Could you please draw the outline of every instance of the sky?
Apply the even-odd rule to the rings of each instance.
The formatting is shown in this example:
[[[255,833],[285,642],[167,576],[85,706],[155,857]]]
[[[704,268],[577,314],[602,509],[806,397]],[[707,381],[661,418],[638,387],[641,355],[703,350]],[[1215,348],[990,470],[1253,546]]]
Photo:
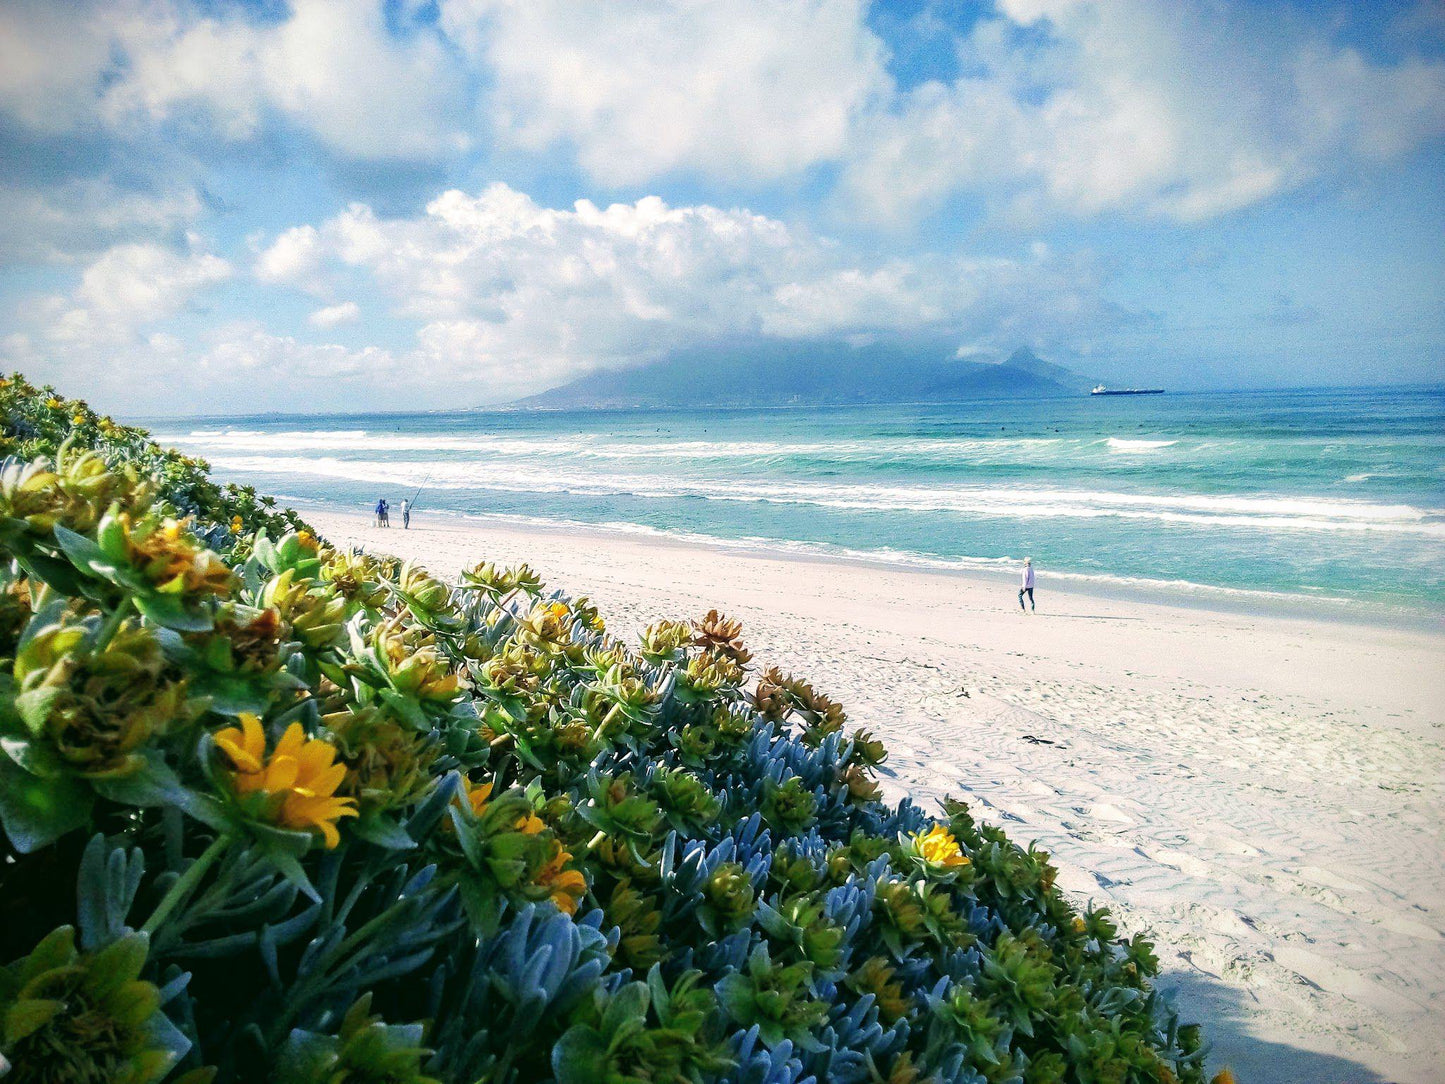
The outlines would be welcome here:
[[[458,408],[503,403],[593,372],[632,369],[693,346],[780,338],[805,343],[953,344],[958,357],[1000,356],[1020,346],[1110,382],[1210,388],[1442,381],[1445,367],[1445,3],[1159,0],[997,0],[991,3],[803,0],[0,0],[0,362],[120,414]]]

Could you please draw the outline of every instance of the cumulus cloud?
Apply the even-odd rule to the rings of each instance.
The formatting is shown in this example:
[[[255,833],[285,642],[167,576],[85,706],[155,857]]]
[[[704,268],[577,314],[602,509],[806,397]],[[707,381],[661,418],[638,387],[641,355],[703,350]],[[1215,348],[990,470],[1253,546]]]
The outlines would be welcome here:
[[[675,348],[739,336],[806,338],[892,335],[1016,333],[1024,325],[1035,340],[1089,330],[1112,320],[1087,269],[1042,258],[973,260],[934,256],[861,263],[837,244],[764,215],[703,205],[674,207],[655,197],[603,208],[583,199],[567,210],[547,208],[502,183],[475,195],[450,190],[431,202],[419,217],[384,218],[360,203],[320,225],[285,231],[256,258],[272,281],[290,281],[304,290],[318,273],[377,287],[392,300],[393,315],[419,324],[412,359],[420,369],[454,382],[474,381],[498,399],[555,384],[580,373],[641,365]],[[294,265],[290,277],[276,269]]]
[[[841,182],[854,207],[884,218],[909,219],[932,210],[957,191],[981,192],[1017,216],[1059,212],[1084,216],[1123,209],[1187,222],[1216,217],[1355,162],[1396,156],[1445,131],[1445,63],[1409,58],[1393,64],[1368,61],[1356,50],[1335,46],[1282,18],[1265,26],[1263,13],[1186,3],[1164,5],[1146,0],[999,0],[999,17],[983,20],[960,43],[964,74],[951,82],[929,81],[900,96],[889,109],[865,117]]]
[[[360,308],[355,302],[347,301],[338,304],[322,307],[309,314],[308,321],[313,326],[325,328],[334,327],[341,324],[355,322],[360,316]]]
[[[11,344],[10,354],[17,364],[63,359],[84,367],[100,362],[109,350],[145,341],[140,331],[181,311],[200,292],[231,277],[232,268],[229,262],[205,250],[199,239],[191,235],[184,251],[155,243],[123,243],[112,246],[85,267],[73,292],[28,299],[23,315],[34,323],[34,330]],[[165,332],[149,336],[163,346],[172,340]]]
[[[492,118],[501,135],[530,150],[569,144],[590,176],[611,184],[640,182],[677,169],[751,180],[776,178],[842,155],[855,117],[888,87],[883,43],[867,28],[865,0],[617,0],[604,4],[580,4],[565,0],[441,0],[441,25],[486,69],[492,83]]]
[[[199,289],[223,280],[231,274],[230,263],[217,256],[197,249],[193,240],[192,251],[179,253],[156,244],[135,243],[118,245],[110,249],[84,270],[75,297],[88,309],[109,319],[137,324],[155,320],[175,312]]]
[[[260,255],[254,266],[255,275],[263,282],[285,282],[298,283],[314,281],[313,276],[319,271],[322,257],[320,238],[315,228],[309,225],[290,228],[272,241]]]
[[[91,255],[125,239],[148,237],[177,232],[194,222],[203,212],[203,200],[194,188],[183,187],[157,191],[128,190],[103,177],[67,179],[35,187],[15,185],[0,187],[0,259],[54,263]]]
[[[466,76],[442,36],[417,24],[398,35],[388,25],[384,5],[358,0],[293,0],[279,19],[177,0],[97,0],[61,9],[42,0],[20,0],[0,11],[0,109],[31,129],[48,133],[95,127],[130,134],[170,124],[201,124],[225,140],[253,137],[270,117],[281,118],[343,156],[374,160],[435,158],[465,148],[470,138],[456,120],[469,93]]]
[[[189,0],[14,0],[0,7],[0,113],[33,135],[97,130],[119,138],[247,140],[273,127],[304,132],[341,159],[458,165],[469,151],[494,143],[536,165],[570,155],[590,179],[609,185],[638,185],[673,175],[757,186],[839,173],[847,207],[871,218],[911,222],[965,192],[1019,217],[1129,212],[1184,221],[1209,219],[1328,174],[1399,156],[1445,130],[1445,61],[1405,49],[1386,61],[1339,42],[1336,26],[1296,9],[1187,0],[998,0],[964,30],[949,29],[940,13],[916,20],[874,20],[867,0],[617,0],[593,5],[564,0],[437,0],[436,6],[371,0],[298,0],[259,9]],[[955,52],[957,76],[914,84],[873,25],[887,22],[891,45],[907,58],[925,35],[928,53]]]
[[[214,379],[235,387],[238,376],[246,381],[273,379],[286,389],[303,380],[347,381],[360,377],[372,377],[393,369],[397,361],[389,351],[375,346],[353,349],[337,344],[317,344],[302,342],[290,336],[274,334],[259,325],[224,328],[212,346],[201,354],[198,364]]]

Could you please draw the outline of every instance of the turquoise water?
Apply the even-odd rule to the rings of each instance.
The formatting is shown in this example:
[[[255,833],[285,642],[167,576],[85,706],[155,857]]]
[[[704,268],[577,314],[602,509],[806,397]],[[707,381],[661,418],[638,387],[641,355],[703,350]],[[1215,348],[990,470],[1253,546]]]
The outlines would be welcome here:
[[[208,458],[217,474],[295,500],[366,511],[384,494],[396,506],[419,487],[418,515],[441,512],[587,524],[939,567],[992,568],[1032,555],[1044,579],[1159,583],[1165,590],[1198,593],[1270,592],[1437,613],[1445,602],[1445,389],[1374,389],[979,402],[964,404],[752,411],[486,412],[204,419],[152,423],[159,439]]]

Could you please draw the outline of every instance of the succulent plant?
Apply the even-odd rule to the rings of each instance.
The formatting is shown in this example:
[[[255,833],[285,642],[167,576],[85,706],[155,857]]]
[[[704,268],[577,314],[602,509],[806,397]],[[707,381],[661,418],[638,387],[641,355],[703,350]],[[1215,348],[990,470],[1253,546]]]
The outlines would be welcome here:
[[[703,975],[695,970],[684,971],[669,988],[656,964],[652,966],[643,982],[627,982],[613,992],[595,991],[592,1000],[573,1014],[578,1020],[554,1046],[551,1061],[559,1084],[591,1084],[596,1081],[687,1081],[700,1079],[734,1064],[719,1039],[714,996],[698,984]]]
[[[547,593],[531,568],[478,564],[454,588],[413,563],[332,549],[267,496],[210,482],[203,467],[63,396],[15,377],[1,381],[0,488],[0,827],[4,827],[0,937],[18,960],[0,972],[0,1050],[16,1080],[248,1084],[263,1081],[527,1082],[596,1080],[738,1084],[1103,1081],[1203,1083],[1206,1044],[1149,985],[1158,963],[1147,939],[1123,939],[1107,911],[1073,908],[1043,850],[1019,846],[951,799],[936,818],[907,800],[885,805],[873,774],[887,750],[808,681],[766,668],[750,691],[740,624],[713,611],[697,622],[656,622],[636,648],[611,637],[591,603]],[[48,930],[74,913],[82,936]]]
[[[77,949],[74,928],[62,925],[40,941],[28,955],[0,970],[0,1051],[13,1067],[9,1078],[19,1084],[149,1084],[162,1078],[191,1045],[161,1011],[162,992],[141,977],[147,958],[147,938],[142,934],[130,934],[92,953]]]

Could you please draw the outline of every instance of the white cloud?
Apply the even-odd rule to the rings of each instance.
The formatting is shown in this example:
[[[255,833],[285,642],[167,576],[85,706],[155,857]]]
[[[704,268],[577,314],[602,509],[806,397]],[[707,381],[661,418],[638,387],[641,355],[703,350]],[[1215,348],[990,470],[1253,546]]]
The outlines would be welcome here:
[[[572,146],[590,176],[611,184],[640,182],[677,169],[750,180],[776,178],[843,155],[854,118],[888,87],[882,42],[867,28],[865,0],[617,0],[599,5],[563,0],[441,0],[441,23],[486,69],[493,85],[492,119],[502,136],[535,151],[559,142]]]
[[[382,4],[365,0],[293,0],[283,19],[250,18],[236,10],[221,16],[181,0],[93,0],[58,14],[55,6],[31,0],[0,11],[0,108],[29,128],[47,133],[97,126],[124,134],[176,123],[203,123],[225,140],[253,137],[272,116],[280,117],[343,156],[374,160],[434,159],[467,146],[468,80],[445,41],[434,31],[414,24],[398,35],[388,27]]]
[[[319,270],[322,256],[320,239],[315,227],[305,225],[289,229],[274,240],[257,259],[254,269],[257,277],[264,282],[300,282],[311,279]]]
[[[836,244],[763,215],[702,205],[673,208],[656,197],[601,208],[584,199],[569,210],[546,209],[507,185],[494,184],[476,196],[452,190],[433,200],[422,216],[388,219],[359,204],[306,233],[288,230],[257,258],[279,282],[275,268],[296,262],[292,283],[303,290],[320,274],[365,283],[393,299],[393,315],[420,323],[411,359],[416,370],[446,384],[475,383],[495,400],[548,386],[587,371],[638,366],[674,348],[736,336],[831,337],[932,334],[1017,334],[1021,328],[1036,342],[1090,328],[1109,319],[1086,268],[1059,265],[1046,259],[972,261],[935,257],[860,263]],[[307,261],[288,258],[303,235]]]
[[[1128,212],[1185,221],[1209,219],[1320,177],[1403,154],[1445,130],[1445,61],[1416,55],[1382,62],[1337,42],[1335,25],[1298,10],[1186,0],[1000,0],[955,41],[961,76],[898,90],[864,0],[439,0],[434,23],[422,5],[374,0],[297,0],[265,10],[187,0],[12,0],[0,7],[0,110],[22,128],[44,134],[92,130],[136,140],[187,135],[243,141],[276,126],[306,132],[341,158],[459,164],[461,153],[488,140],[528,157],[573,156],[589,177],[608,185],[640,184],[671,174],[757,185],[796,180],[818,165],[838,166],[849,210],[873,219],[914,221],[963,191],[1019,218]],[[947,40],[941,16],[895,22],[894,35],[927,32],[934,52]]]
[[[355,322],[360,316],[360,308],[355,302],[347,301],[337,304],[323,307],[312,312],[308,317],[308,322],[313,326],[325,328],[335,327],[341,324]]]
[[[230,277],[233,269],[227,261],[204,250],[197,237],[191,236],[185,252],[154,243],[124,243],[110,247],[85,268],[73,293],[30,300],[25,315],[36,324],[34,349],[39,352],[56,351],[83,359],[87,351],[102,350],[137,340],[137,330],[178,313],[199,292]],[[170,337],[164,334],[157,341],[164,344]]]
[[[114,246],[85,269],[75,297],[86,308],[99,315],[131,324],[149,322],[174,313],[199,289],[226,279],[232,271],[228,261],[206,252],[194,251],[179,253],[156,244],[132,243]]]
[[[15,185],[0,187],[0,259],[62,262],[99,251],[124,239],[172,232],[195,221],[203,211],[202,199],[193,188],[180,188],[155,192],[126,190],[103,178],[75,178],[32,188]]]
[[[109,36],[101,9],[77,10],[42,0],[14,0],[0,5],[0,108],[28,127],[44,133],[64,131],[92,113],[104,71],[110,63]]]
[[[287,382],[306,379],[340,382],[361,378],[370,378],[395,370],[397,361],[389,351],[373,346],[354,350],[337,344],[314,344],[301,342],[290,336],[277,335],[255,325],[222,329],[213,345],[200,356],[199,364],[213,379],[231,387],[268,378],[282,378]]]
[[[949,83],[926,82],[864,119],[841,181],[852,208],[878,218],[907,220],[934,209],[956,191],[980,192],[1016,216],[1133,211],[1187,222],[1213,218],[1358,161],[1396,156],[1445,131],[1445,63],[1415,59],[1380,65],[1312,36],[1286,18],[1191,3],[1161,4],[1145,0],[1000,0],[1001,18],[985,19],[959,44],[965,75]]]

